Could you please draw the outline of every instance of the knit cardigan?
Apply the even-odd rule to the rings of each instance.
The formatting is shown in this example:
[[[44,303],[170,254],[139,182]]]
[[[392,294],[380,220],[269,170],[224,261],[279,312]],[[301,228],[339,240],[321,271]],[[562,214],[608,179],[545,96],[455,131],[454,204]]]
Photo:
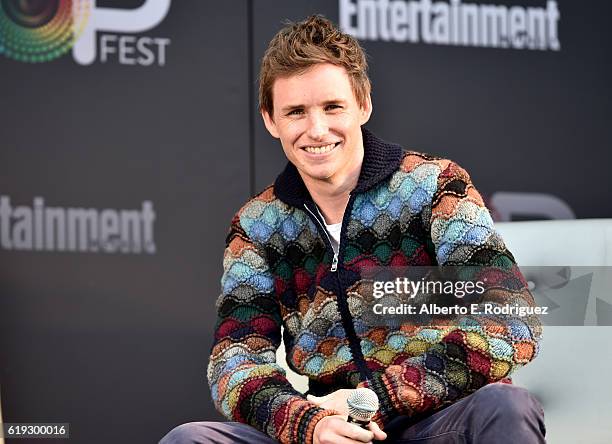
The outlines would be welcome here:
[[[286,380],[284,371],[276,362],[275,352],[280,343],[282,325],[288,365],[297,373],[308,376],[311,394],[324,395],[340,388],[371,387],[379,397],[380,409],[374,419],[382,426],[398,415],[413,417],[443,407],[487,384],[501,380],[536,356],[541,330],[539,322],[524,322],[516,318],[497,322],[466,315],[451,326],[403,326],[396,328],[366,325],[363,315],[365,304],[358,270],[373,266],[476,265],[506,267],[522,279],[513,257],[496,231],[489,213],[465,170],[452,161],[411,151],[383,141],[364,129],[364,159],[356,188],[352,191],[342,222],[339,252],[335,255],[312,199],[296,168],[289,163],[273,184],[247,202],[232,219],[223,262],[222,292],[217,301],[218,315],[208,369],[208,379],[215,406],[226,418],[251,425],[283,443],[311,443],[316,423],[323,417],[337,413],[314,406]],[[533,305],[531,294],[525,289],[503,293],[502,301]]]

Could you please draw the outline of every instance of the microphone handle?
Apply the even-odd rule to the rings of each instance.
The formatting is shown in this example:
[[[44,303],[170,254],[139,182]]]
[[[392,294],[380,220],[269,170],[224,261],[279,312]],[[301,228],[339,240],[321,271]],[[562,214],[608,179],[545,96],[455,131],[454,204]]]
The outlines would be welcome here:
[[[369,425],[370,421],[364,421],[356,419],[349,415],[348,418],[347,422],[350,423],[356,424],[357,425],[364,429],[369,430]]]

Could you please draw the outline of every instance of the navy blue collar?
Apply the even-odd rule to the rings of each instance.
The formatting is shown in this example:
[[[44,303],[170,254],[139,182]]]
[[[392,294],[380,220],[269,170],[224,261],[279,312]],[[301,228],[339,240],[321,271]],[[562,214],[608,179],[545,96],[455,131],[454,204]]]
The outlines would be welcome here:
[[[362,127],[362,132],[364,147],[364,157],[358,182],[353,192],[363,192],[370,189],[388,177],[399,168],[403,154],[403,150],[401,146],[381,140],[368,130]],[[300,207],[307,201],[313,201],[296,167],[288,161],[286,166],[276,179],[274,185],[275,195],[282,201],[289,205]]]

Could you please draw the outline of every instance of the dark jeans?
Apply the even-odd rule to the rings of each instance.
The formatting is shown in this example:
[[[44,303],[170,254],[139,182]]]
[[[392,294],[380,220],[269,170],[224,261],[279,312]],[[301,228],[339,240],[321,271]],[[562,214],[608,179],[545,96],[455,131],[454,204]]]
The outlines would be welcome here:
[[[398,417],[387,424],[384,431],[388,433],[387,444],[416,443],[422,444],[489,443],[499,444],[512,443],[528,444],[545,442],[544,413],[540,404],[526,389],[507,384],[490,384],[457,402],[418,421],[405,417]],[[169,444],[216,443],[271,444],[277,442],[254,428],[243,424],[231,422],[194,422],[181,425],[173,429],[161,440],[159,444]]]

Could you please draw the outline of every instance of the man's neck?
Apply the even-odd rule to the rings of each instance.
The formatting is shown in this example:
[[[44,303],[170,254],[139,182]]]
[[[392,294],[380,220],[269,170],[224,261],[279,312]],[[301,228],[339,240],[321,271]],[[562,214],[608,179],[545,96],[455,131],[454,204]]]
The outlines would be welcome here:
[[[323,189],[318,192],[314,191],[314,187],[309,188],[310,193],[314,201],[318,207],[327,224],[335,224],[341,222],[348,203],[350,191],[355,187],[353,186],[346,189],[331,189],[329,190]]]
[[[356,159],[355,163],[342,174],[338,174],[327,180],[314,180],[307,177],[303,177],[304,182],[311,196],[325,219],[326,224],[334,224],[342,222],[343,216],[346,209],[351,191],[356,187],[359,177],[363,160],[363,149],[360,156]]]

